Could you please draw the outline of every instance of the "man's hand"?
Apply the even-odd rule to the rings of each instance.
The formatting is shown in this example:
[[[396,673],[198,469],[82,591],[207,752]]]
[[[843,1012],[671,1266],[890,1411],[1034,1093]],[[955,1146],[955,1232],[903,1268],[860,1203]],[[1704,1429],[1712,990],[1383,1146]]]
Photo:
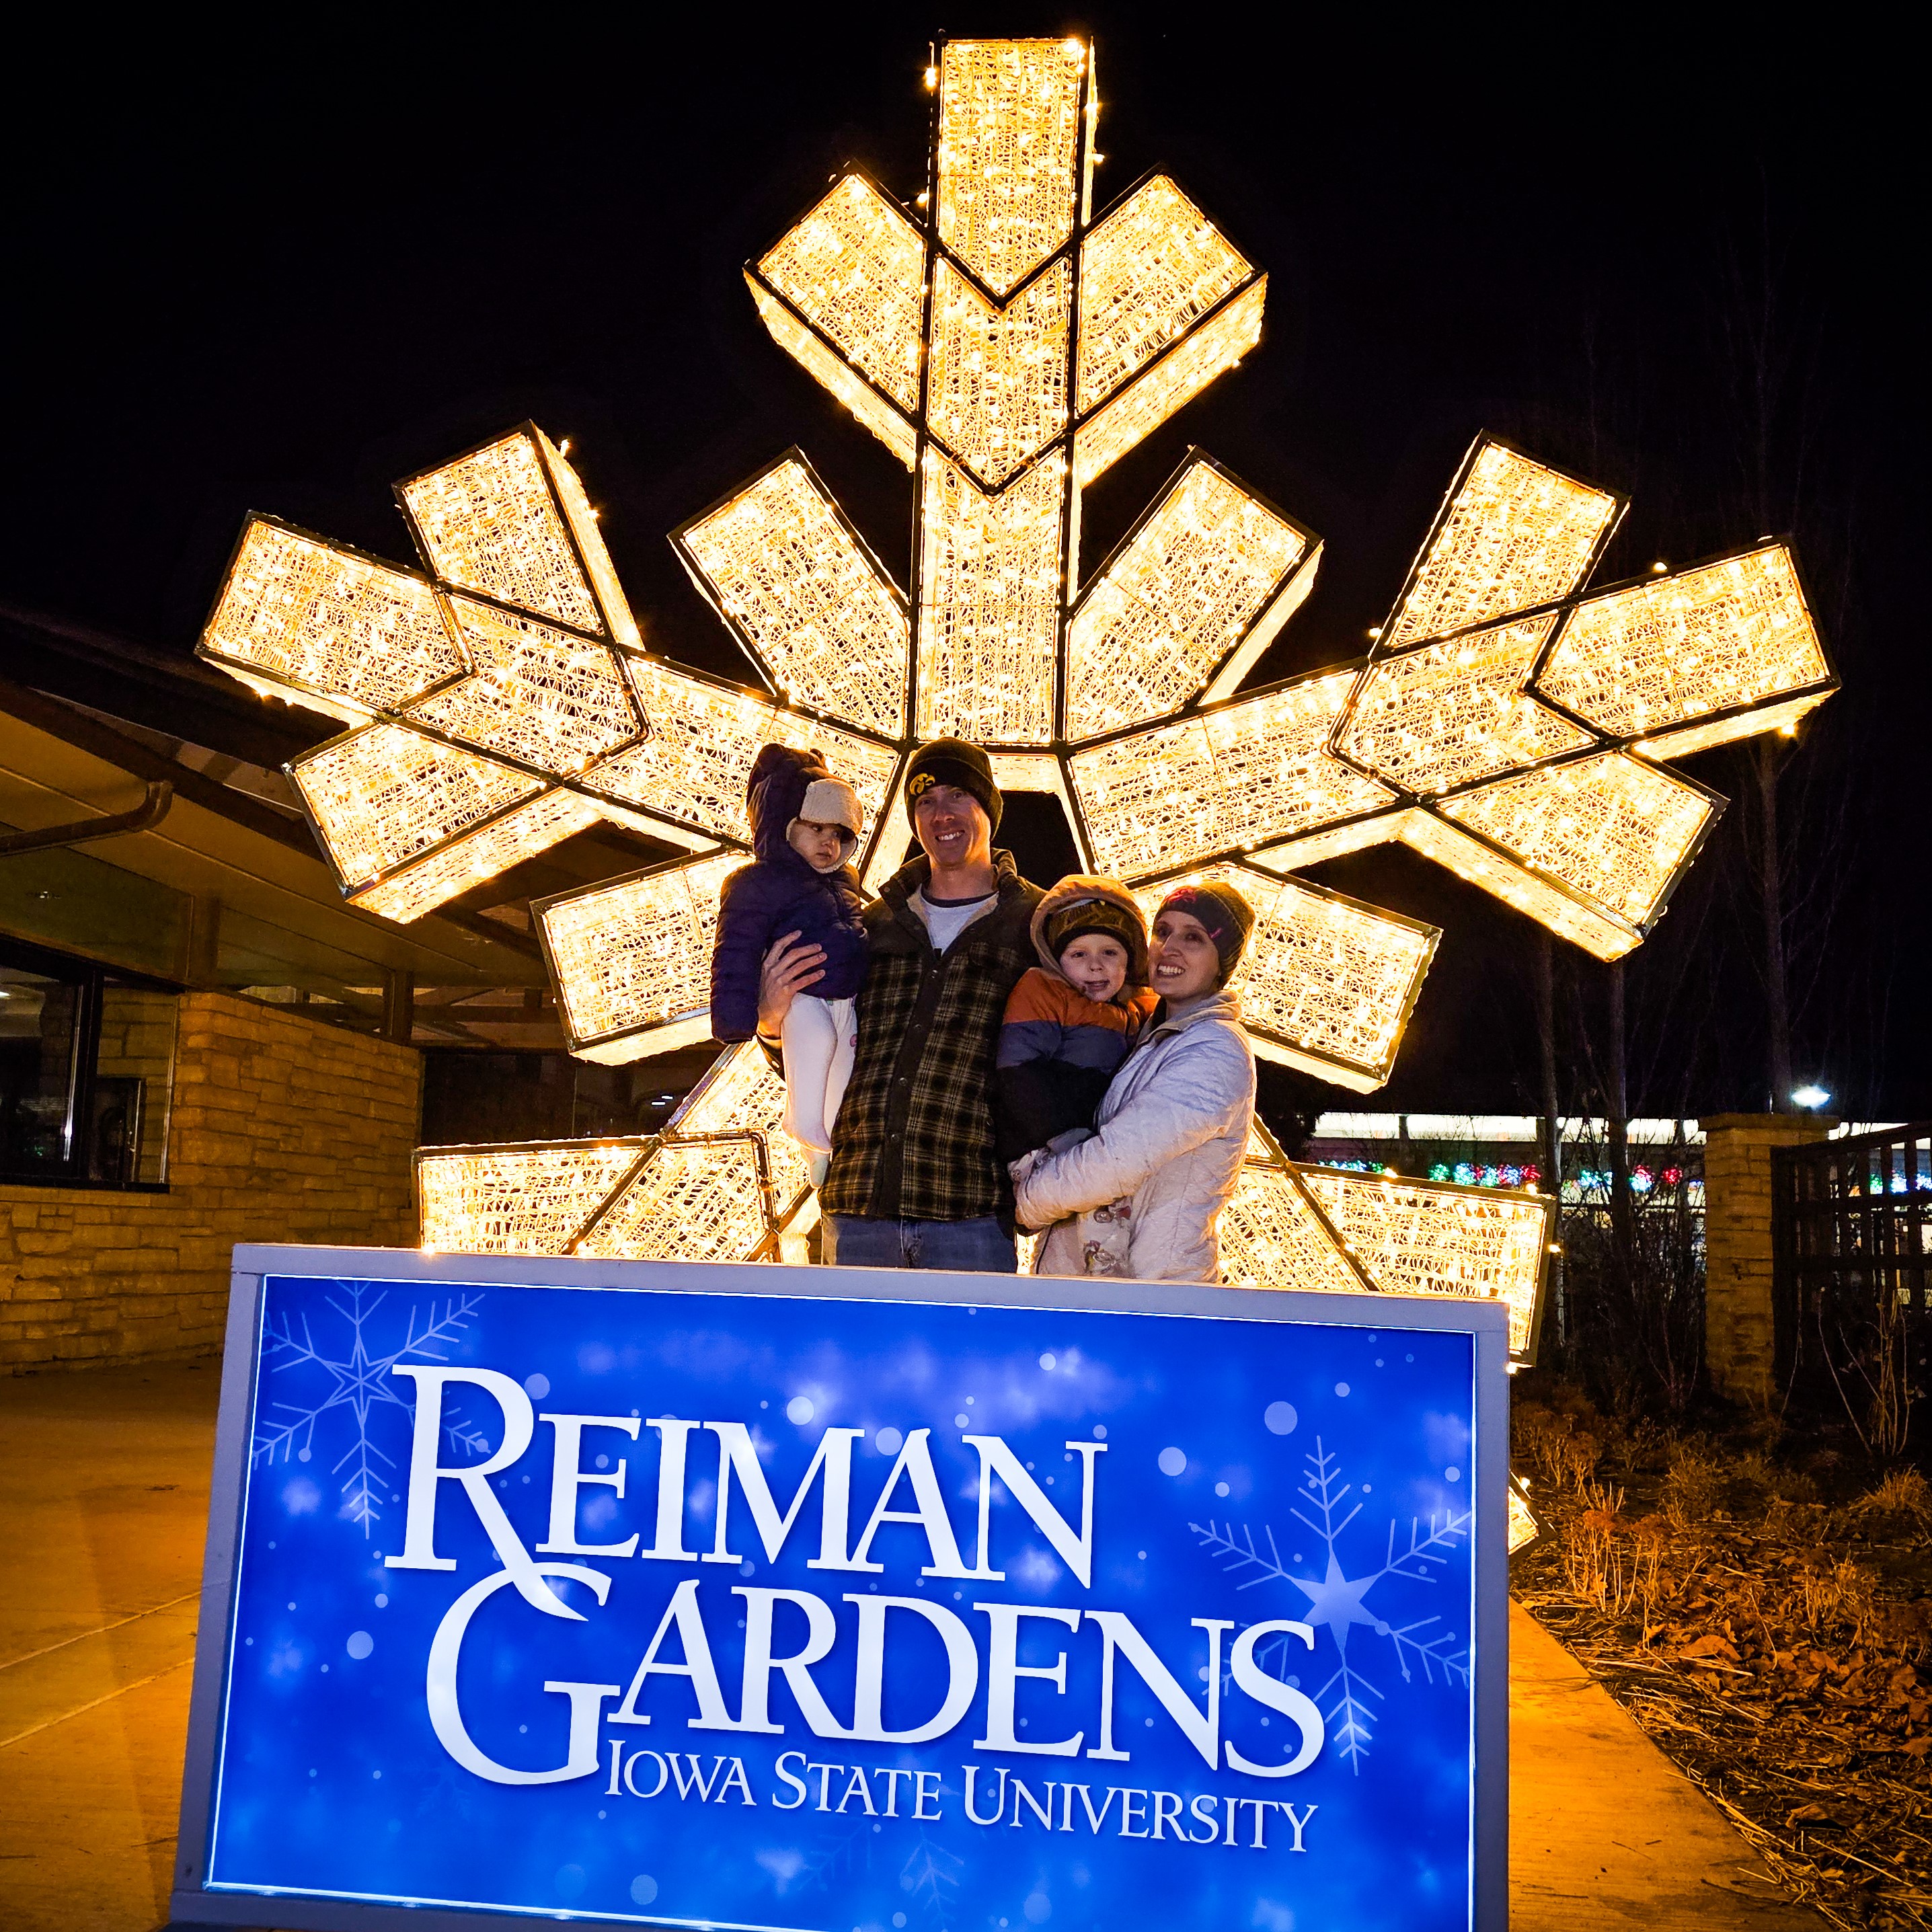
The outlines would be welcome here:
[[[759,996],[758,1031],[770,1038],[778,1038],[794,998],[824,978],[824,949],[815,944],[800,944],[801,934],[795,930],[778,940],[766,954],[761,968]]]

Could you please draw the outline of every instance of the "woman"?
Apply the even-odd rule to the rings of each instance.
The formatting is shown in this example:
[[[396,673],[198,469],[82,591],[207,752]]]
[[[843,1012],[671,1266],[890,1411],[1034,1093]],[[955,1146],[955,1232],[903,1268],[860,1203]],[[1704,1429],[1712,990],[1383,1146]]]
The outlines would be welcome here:
[[[1216,883],[1178,888],[1163,900],[1152,926],[1152,982],[1162,1001],[1150,1033],[1115,1075],[1098,1110],[1095,1136],[1058,1154],[1045,1156],[1016,1178],[1017,1216],[1028,1228],[1052,1227],[1035,1269],[1041,1274],[1114,1274],[1141,1280],[1217,1282],[1220,1277],[1216,1219],[1237,1177],[1250,1140],[1256,1084],[1254,1060],[1233,994],[1225,990],[1253,925],[1253,910],[1232,886]],[[1084,1238],[1073,1217],[1108,1208],[1114,1234],[1107,1242]]]

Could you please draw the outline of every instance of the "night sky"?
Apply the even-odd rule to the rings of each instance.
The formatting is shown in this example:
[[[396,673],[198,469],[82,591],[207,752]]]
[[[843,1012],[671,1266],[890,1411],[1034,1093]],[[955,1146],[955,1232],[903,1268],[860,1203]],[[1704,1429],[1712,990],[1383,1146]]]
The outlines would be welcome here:
[[[9,464],[0,600],[188,652],[247,510],[258,508],[402,560],[410,555],[389,484],[529,417],[565,436],[653,646],[728,676],[746,668],[674,561],[664,535],[796,442],[889,563],[904,572],[911,512],[909,477],[766,338],[738,274],[850,159],[908,200],[922,184],[928,32],[1092,32],[1100,48],[1101,204],[1164,166],[1271,278],[1262,346],[1088,494],[1084,553],[1090,569],[1195,443],[1326,539],[1320,587],[1260,668],[1267,680],[1358,656],[1386,612],[1460,457],[1481,428],[1635,500],[1598,583],[1790,532],[1846,689],[1808,725],[1780,792],[1790,838],[1798,1066],[1861,1119],[1932,1114],[1923,968],[1932,928],[1917,851],[1928,696],[1921,604],[1907,592],[1924,526],[1917,258],[1924,226],[1900,52],[1753,26],[1698,40],[1620,15],[1587,45],[1542,27],[1413,30],[1386,9],[1347,37],[1279,9],[1258,28],[1226,9],[1000,10],[942,21],[889,10],[668,13],[298,14],[214,36],[178,15],[139,40],[67,28],[9,101]],[[1672,1114],[1764,1104],[1762,1001],[1744,844],[1745,752],[1720,749],[1684,766],[1736,802],[1629,976],[1633,1111]],[[1528,925],[1410,854],[1390,850],[1319,868],[1316,878],[1448,928],[1394,1082],[1372,1102],[1310,1088],[1310,1103],[1510,1112],[1534,1106]],[[1594,1109],[1602,1056],[1602,970],[1560,947],[1566,1108]]]

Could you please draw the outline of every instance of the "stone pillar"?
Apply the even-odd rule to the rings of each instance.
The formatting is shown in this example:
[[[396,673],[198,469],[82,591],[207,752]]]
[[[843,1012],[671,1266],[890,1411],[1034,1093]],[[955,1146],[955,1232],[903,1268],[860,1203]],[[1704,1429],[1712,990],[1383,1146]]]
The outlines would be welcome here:
[[[1773,1254],[1772,1154],[1774,1148],[1825,1139],[1835,1123],[1814,1115],[1726,1114],[1700,1120],[1705,1136],[1706,1358],[1714,1388],[1730,1400],[1763,1406],[1773,1394]]]

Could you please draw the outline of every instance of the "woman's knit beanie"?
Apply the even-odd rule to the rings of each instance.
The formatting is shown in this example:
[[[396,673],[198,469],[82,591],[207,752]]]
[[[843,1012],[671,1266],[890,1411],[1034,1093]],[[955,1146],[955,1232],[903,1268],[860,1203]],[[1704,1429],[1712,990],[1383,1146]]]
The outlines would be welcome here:
[[[1164,898],[1156,915],[1174,910],[1195,917],[1212,939],[1220,960],[1220,984],[1225,986],[1238,964],[1255,922],[1255,911],[1237,889],[1220,880],[1178,886]]]
[[[1104,935],[1120,943],[1127,956],[1125,982],[1132,987],[1148,983],[1148,952],[1145,926],[1137,914],[1113,901],[1096,898],[1077,901],[1054,914],[1046,924],[1044,934],[1048,950],[1057,962],[1077,939],[1089,934]]]

